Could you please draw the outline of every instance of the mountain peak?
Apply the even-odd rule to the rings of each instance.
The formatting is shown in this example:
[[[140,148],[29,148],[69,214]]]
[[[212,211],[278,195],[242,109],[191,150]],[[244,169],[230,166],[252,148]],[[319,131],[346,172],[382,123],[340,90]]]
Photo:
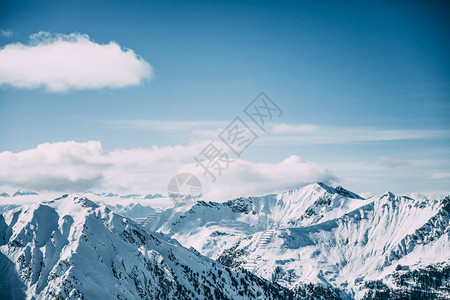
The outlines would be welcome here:
[[[338,193],[345,196],[350,197],[348,198],[359,199],[363,200],[366,199],[362,197],[357,194],[346,189],[341,186],[337,186],[335,189],[337,193]]]
[[[13,194],[13,197],[19,196],[32,195],[40,195],[37,193],[32,191],[18,190],[17,192]]]
[[[396,195],[389,191],[386,191],[380,198],[395,199],[396,197]]]
[[[323,182],[318,182],[315,184],[312,185],[317,185],[322,188],[331,193],[333,193],[331,192],[335,189],[334,188],[328,185]]]
[[[51,203],[61,204],[61,202],[64,202],[65,204],[70,203],[74,203],[72,204],[83,206],[81,207],[97,208],[100,206],[99,205],[92,201],[87,198],[87,197],[74,193],[75,194],[65,194],[53,200],[45,202],[43,203],[48,203],[53,204]]]
[[[322,182],[318,182],[309,186],[318,187],[324,190],[328,193],[331,194],[338,194],[349,198],[356,199],[364,200],[364,198],[355,193],[350,191],[346,189],[341,186],[336,186],[338,187],[334,188]]]

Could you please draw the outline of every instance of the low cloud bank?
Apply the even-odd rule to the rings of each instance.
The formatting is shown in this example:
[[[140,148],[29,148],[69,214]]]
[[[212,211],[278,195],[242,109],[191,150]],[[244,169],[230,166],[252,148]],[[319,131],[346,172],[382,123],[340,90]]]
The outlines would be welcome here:
[[[220,201],[243,195],[259,195],[297,187],[306,184],[319,181],[329,182],[335,180],[335,176],[327,170],[312,162],[305,161],[296,156],[291,156],[278,163],[258,163],[242,160],[234,160],[214,183],[208,175],[203,175],[203,169],[193,164],[193,158],[204,148],[204,143],[198,143],[165,147],[139,148],[107,152],[103,150],[101,143],[97,141],[80,142],[68,141],[70,142],[48,143],[39,145],[35,148],[15,153],[7,151],[0,153],[0,187],[4,189],[13,188],[41,191],[77,192],[95,191],[125,193],[166,193],[169,180],[178,172],[190,172],[197,175],[202,182],[206,199]]]

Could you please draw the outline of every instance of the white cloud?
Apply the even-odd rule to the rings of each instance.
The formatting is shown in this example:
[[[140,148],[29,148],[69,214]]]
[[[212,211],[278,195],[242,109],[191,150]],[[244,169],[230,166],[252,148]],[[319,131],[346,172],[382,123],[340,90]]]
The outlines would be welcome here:
[[[345,160],[323,162],[332,173],[339,174],[340,184],[357,193],[365,192],[369,191],[375,194],[381,194],[387,191],[400,195],[406,195],[412,192],[443,192],[447,187],[439,182],[437,177],[445,176],[446,171],[450,165],[450,160],[446,159],[412,159],[405,161],[401,161],[402,166],[394,167],[396,159],[393,164],[380,164],[378,160],[362,161],[357,158],[353,160]]]
[[[76,143],[77,142],[64,142],[66,143],[43,144],[39,145],[35,148],[17,153],[5,152],[0,152],[0,164],[2,167],[0,170],[0,182],[4,185],[8,185],[38,190],[47,189],[60,190],[69,189],[73,191],[79,189],[88,189],[96,185],[103,177],[103,170],[107,167],[107,163],[103,160],[101,146],[99,142]]]
[[[26,88],[31,89],[43,87],[52,92],[66,91],[70,89],[78,90],[82,89],[117,88],[141,84],[142,80],[152,78],[152,67],[131,49],[125,49],[115,42],[110,42],[106,44],[99,44],[91,40],[88,35],[75,33],[67,35],[42,32],[31,36],[29,44],[16,43],[8,44],[0,49],[0,85],[10,85],[17,88]]]
[[[14,34],[13,33],[11,30],[2,30],[4,29],[0,30],[0,34],[1,36],[9,38],[10,37]]]
[[[291,125],[282,123],[280,124],[274,124],[272,127],[272,133],[277,134],[291,134],[306,133],[310,133],[315,131],[319,129],[320,128],[316,125],[310,124],[295,124]]]
[[[225,200],[240,196],[253,196],[269,194],[295,188],[311,183],[320,181],[329,183],[335,181],[336,177],[329,171],[313,162],[305,161],[297,156],[293,155],[278,163],[255,163],[243,160],[235,159],[230,165],[228,170],[224,170],[222,174],[214,183],[209,175],[203,176],[203,169],[192,164],[183,166],[182,171],[189,172],[197,175],[205,186],[205,198],[218,201]]]
[[[379,156],[381,157],[377,157],[377,163],[378,165],[387,167],[392,168],[396,168],[401,166],[410,165],[411,163],[410,161],[390,158],[389,157]]]
[[[414,130],[388,129],[367,128],[357,127],[317,127],[312,131],[303,130],[303,132],[299,132],[304,125],[291,125],[281,127],[282,130],[271,135],[265,135],[261,142],[265,144],[276,145],[324,144],[342,144],[358,142],[396,141],[399,140],[412,140],[427,139],[445,137],[450,134],[449,130],[418,129]],[[297,127],[297,132],[294,131]]]
[[[104,125],[109,128],[134,129],[138,129],[147,131],[176,130],[174,131],[187,130],[198,130],[202,128],[212,128],[214,129],[222,127],[225,128],[229,122],[219,121],[207,121],[200,120],[196,121],[184,120],[106,120],[101,122]]]
[[[224,171],[215,183],[211,183],[210,177],[203,176],[201,168],[195,166],[193,159],[204,147],[205,143],[195,143],[184,146],[180,145],[160,148],[156,147],[121,150],[107,152],[103,150],[100,142],[92,141],[81,143],[71,141],[49,144],[42,144],[33,149],[16,153],[8,152],[0,152],[0,187],[31,189],[39,191],[82,192],[87,190],[126,193],[142,193],[159,192],[166,193],[167,185],[172,176],[183,171],[189,171],[198,175],[205,189],[206,199],[220,201],[243,195],[252,195],[269,193],[295,187],[317,181],[329,182],[336,178],[330,172],[314,163],[305,161],[296,156],[292,156],[278,163],[257,163],[241,160],[236,160],[230,164],[230,168]]]
[[[406,194],[408,197],[419,200],[440,200],[444,198],[449,195],[449,193],[444,191],[430,191],[426,192],[415,192]]]
[[[259,139],[254,143],[258,145],[299,145],[322,144],[342,144],[368,142],[411,140],[419,140],[446,137],[450,135],[450,130],[432,129],[416,129],[412,130],[367,128],[361,127],[324,127],[312,124],[293,124],[275,123],[270,125],[270,129],[266,134],[261,134]],[[190,135],[193,140],[217,139],[218,134],[232,121],[189,120],[104,120],[100,123],[107,128],[114,129],[118,128],[123,129],[153,131],[179,132],[182,131]],[[260,132],[251,121],[246,123],[256,132]],[[379,163],[387,165],[388,163],[386,158],[380,158]],[[393,159],[390,159],[390,166],[394,165]]]
[[[446,172],[448,173],[436,173],[432,175],[432,179],[450,179],[450,173]]]

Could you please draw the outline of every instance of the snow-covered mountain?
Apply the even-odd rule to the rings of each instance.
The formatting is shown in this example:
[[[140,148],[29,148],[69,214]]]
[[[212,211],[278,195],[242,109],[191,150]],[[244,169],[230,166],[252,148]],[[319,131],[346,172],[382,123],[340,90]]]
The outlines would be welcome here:
[[[31,191],[19,190],[13,194],[13,197],[21,196],[38,195],[39,195],[38,193]]]
[[[379,197],[365,199],[341,187],[333,188],[320,182],[276,195],[269,195],[262,197],[240,198],[223,203],[207,202],[198,202],[191,207],[175,207],[153,216],[151,221],[145,224],[148,229],[162,232],[174,238],[187,247],[193,247],[203,254],[234,268],[244,268],[263,278],[275,281],[289,288],[302,287],[307,282],[342,290],[347,297],[362,298],[374,290],[373,283],[381,280],[377,287],[387,284],[386,289],[391,289],[392,293],[401,288],[393,280],[404,272],[419,272],[425,268],[441,270],[441,274],[448,274],[450,267],[449,208],[448,199],[423,199],[417,200],[407,197],[399,197],[388,192]],[[449,280],[444,280],[440,288],[450,285]],[[437,287],[436,294],[443,293]]]
[[[159,297],[211,298],[252,299],[256,298],[365,299],[450,299],[450,197],[436,198],[396,196],[388,192],[380,196],[366,199],[341,187],[334,188],[322,183],[316,183],[286,192],[258,197],[239,198],[223,203],[200,201],[194,204],[169,206],[163,202],[171,202],[161,197],[139,197],[125,198],[94,195],[96,203],[75,195],[65,196],[56,200],[30,205],[25,197],[19,203],[12,198],[3,198],[3,215],[0,219],[0,299],[3,281],[19,289],[8,290],[14,295],[22,291],[40,298],[72,296],[133,299]]]
[[[10,210],[0,216],[0,299],[7,299],[123,299],[252,299],[257,298],[272,299],[291,298],[293,292],[259,278],[243,270],[233,270],[199,254],[196,250],[184,248],[176,241],[155,233],[148,233],[132,221],[113,212],[105,206],[100,206],[86,198],[75,195],[66,195],[54,200],[21,207]]]
[[[316,283],[341,289],[350,297],[362,298],[373,292],[373,283],[379,282],[378,286],[385,285],[385,290],[393,295],[400,290],[400,294],[406,295],[414,291],[420,283],[419,276],[424,268],[434,268],[438,277],[441,276],[433,286],[422,287],[424,293],[428,288],[430,293],[425,298],[441,295],[444,300],[450,298],[450,228],[449,224],[450,208],[450,199],[427,201],[419,201],[406,197],[397,197],[389,192],[379,198],[340,217],[306,226],[287,228],[276,228],[256,233],[238,241],[235,245],[222,253],[218,260],[231,267],[243,267],[264,278],[270,279],[291,288],[304,283]],[[410,276],[408,284],[401,285],[396,278],[406,276],[403,271],[416,273],[416,277]],[[424,277],[426,281],[433,282],[437,279]],[[409,291],[403,291],[409,286]]]
[[[288,191],[277,195],[273,194],[261,197],[239,198],[222,203],[198,201],[194,206],[179,206],[166,210],[154,217],[145,227],[150,230],[162,232],[174,238],[187,247],[193,247],[203,254],[215,259],[226,249],[232,246],[241,239],[256,233],[280,228],[301,227],[336,218],[368,203],[363,198],[340,187],[335,189],[322,183],[316,183],[294,190]]]

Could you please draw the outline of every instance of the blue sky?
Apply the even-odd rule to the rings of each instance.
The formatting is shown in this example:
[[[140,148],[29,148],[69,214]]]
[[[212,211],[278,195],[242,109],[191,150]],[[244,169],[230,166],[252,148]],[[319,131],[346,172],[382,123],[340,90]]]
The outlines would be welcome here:
[[[257,1],[243,3],[234,1],[218,2],[196,1],[188,3],[179,1],[107,1],[3,1],[0,10],[0,30],[13,33],[0,36],[1,47],[14,43],[30,44],[29,36],[42,31],[54,34],[87,34],[92,42],[104,44],[114,41],[124,48],[131,49],[153,68],[153,77],[138,84],[121,88],[75,89],[54,92],[44,88],[19,88],[4,83],[0,89],[0,151],[22,152],[43,143],[100,141],[104,152],[127,149],[188,145],[206,136],[200,132],[222,128],[242,112],[243,108],[264,90],[285,112],[274,124],[288,124],[294,128],[310,123],[318,129],[312,132],[266,133],[241,158],[254,163],[277,163],[292,155],[311,161],[331,171],[336,178],[335,182],[356,191],[378,193],[388,189],[399,193],[449,190],[450,143],[448,115],[450,111],[450,42],[449,5],[444,2],[429,4],[418,2],[349,2],[338,5],[331,2]],[[178,121],[193,122],[168,130],[167,125]]]

